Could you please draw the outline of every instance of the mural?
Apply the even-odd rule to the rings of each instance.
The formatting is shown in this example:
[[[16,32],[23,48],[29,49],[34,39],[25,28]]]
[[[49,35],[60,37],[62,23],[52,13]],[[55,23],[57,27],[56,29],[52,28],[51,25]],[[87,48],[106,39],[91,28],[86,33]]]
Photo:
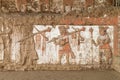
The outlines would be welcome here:
[[[62,64],[60,65],[68,64],[85,65],[93,65],[91,64],[98,65],[98,64],[105,65],[103,64],[111,65],[112,60],[113,46],[113,40],[114,42],[113,35],[113,26],[90,26],[68,25],[58,25],[54,26],[48,25],[35,25],[33,32],[33,33],[37,33],[44,30],[50,29],[49,31],[38,34],[34,36],[35,48],[39,58],[37,62],[39,63],[37,64]]]

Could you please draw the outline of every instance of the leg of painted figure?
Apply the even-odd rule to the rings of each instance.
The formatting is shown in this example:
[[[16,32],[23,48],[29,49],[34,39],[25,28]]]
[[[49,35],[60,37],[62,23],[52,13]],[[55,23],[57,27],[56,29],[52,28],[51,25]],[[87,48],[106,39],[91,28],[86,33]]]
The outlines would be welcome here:
[[[35,37],[35,45],[36,49],[38,49],[39,50],[41,46],[41,35],[39,34],[38,33]]]
[[[78,38],[78,46],[77,47],[79,52],[80,50],[80,38]]]
[[[45,41],[43,37],[42,48],[42,57],[44,55],[45,51],[45,46],[44,48],[45,44]]]
[[[63,54],[59,54],[58,60],[58,64],[61,64],[61,61]]]
[[[27,57],[26,64],[27,68],[31,69],[35,66],[33,66],[33,60],[34,62],[32,54],[30,51],[27,55]]]
[[[27,53],[25,57],[24,55],[24,65],[23,63],[24,69],[33,69],[34,68],[33,61],[34,61],[33,58],[32,53],[28,51],[25,53]]]
[[[105,67],[107,68],[109,63],[108,62],[108,50],[107,52],[106,48],[104,52],[106,60],[105,61]]]
[[[76,38],[76,34],[73,34],[72,37],[71,43],[72,43],[75,48],[77,44],[76,41],[77,43]]]
[[[23,51],[22,50],[23,53],[21,55],[21,65],[24,66],[25,65],[26,67],[26,64],[28,60],[27,60],[29,56],[28,57],[29,52],[27,50],[25,45],[27,44],[23,43],[22,49]]]
[[[100,68],[102,68],[102,64],[103,64],[102,60],[102,56],[103,52],[101,50],[99,53],[99,60]]]
[[[109,58],[109,68],[111,68],[113,58],[111,49],[110,51],[109,55],[110,53]]]
[[[108,66],[108,56],[107,58],[108,54],[108,50],[106,49],[104,49],[102,55],[102,66],[103,68],[107,68]]]
[[[73,58],[74,60],[75,56],[75,55],[73,51],[70,52],[71,58]]]
[[[22,62],[23,60],[22,64],[22,68],[25,70],[26,68],[27,70],[29,66],[30,68],[29,61],[29,55],[27,54],[25,55],[24,55],[22,59],[23,59]],[[27,52],[26,51],[26,53],[27,53]]]
[[[71,43],[74,44],[71,46],[75,46],[75,39],[72,39]]]
[[[33,68],[35,70],[37,70],[37,60],[33,60],[32,58],[31,62],[32,66],[30,67]],[[31,57],[32,57],[32,56],[31,55]]]
[[[26,63],[27,57],[26,53],[24,54],[22,54],[21,57],[21,65],[25,65]]]
[[[106,52],[106,57],[105,55],[106,59],[106,68],[110,68],[111,64],[110,59],[112,59],[112,53],[110,49],[106,49],[105,54]]]
[[[35,43],[37,51],[38,50],[42,49],[41,48],[40,41]]]
[[[66,56],[66,62],[67,60],[66,64],[69,64],[69,53],[67,53]]]

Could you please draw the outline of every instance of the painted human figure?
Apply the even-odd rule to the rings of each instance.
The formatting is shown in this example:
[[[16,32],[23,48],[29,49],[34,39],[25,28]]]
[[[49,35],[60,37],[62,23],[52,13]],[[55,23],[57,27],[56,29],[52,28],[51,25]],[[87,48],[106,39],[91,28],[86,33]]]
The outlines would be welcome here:
[[[41,42],[41,35],[39,34],[38,33],[35,37],[35,41],[36,49],[40,49],[40,48],[41,44],[40,46]]]
[[[75,58],[75,56],[71,48],[69,41],[69,37],[67,36],[68,37],[64,37],[69,34],[67,30],[69,27],[67,26],[68,27],[62,26],[60,26],[59,29],[61,35],[59,35],[63,37],[63,38],[56,41],[56,45],[57,44],[60,46],[58,56],[59,54],[58,58],[59,56],[58,64],[61,64],[62,57],[65,55],[66,55],[66,59],[67,63],[65,64],[69,64],[69,60],[70,56],[73,58]]]
[[[46,41],[48,41],[48,38],[47,38],[45,33],[47,32],[44,32],[40,34],[37,34],[35,38],[36,46],[37,49],[41,49],[42,53],[43,56],[46,52]],[[41,44],[41,42],[42,42],[42,43]]]
[[[77,29],[73,28],[73,29],[78,32],[77,33],[73,34],[72,33],[73,46],[76,46],[77,44],[77,50],[80,51],[80,47],[81,41],[84,41],[84,37],[82,37],[80,33],[82,31],[86,31],[85,30],[84,26],[82,29],[81,28],[79,32],[78,29],[79,31],[79,29],[75,28]]]
[[[106,67],[106,68],[110,67],[110,66],[112,62],[112,52],[110,44],[111,42],[109,35],[108,36],[107,31],[108,27],[100,27],[99,30],[100,35],[98,36],[97,41],[96,43],[93,39],[93,42],[95,46],[99,46],[99,57],[100,63],[100,67]]]

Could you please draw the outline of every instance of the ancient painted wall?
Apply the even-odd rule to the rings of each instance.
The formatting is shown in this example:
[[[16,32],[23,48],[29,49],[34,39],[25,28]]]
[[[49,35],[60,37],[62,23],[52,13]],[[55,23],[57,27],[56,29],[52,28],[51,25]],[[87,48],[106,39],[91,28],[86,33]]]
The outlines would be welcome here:
[[[95,68],[100,66],[100,61],[99,56],[100,50],[102,54],[104,51],[100,49],[100,45],[96,46],[98,37],[101,36],[100,32],[100,27],[104,27],[105,31],[104,34],[108,35],[107,38],[109,37],[107,45],[107,53],[109,54],[113,53],[112,54],[114,58],[111,61],[113,60],[113,68],[117,69],[119,66],[119,49],[120,51],[118,44],[119,43],[118,38],[118,32],[115,30],[119,30],[117,17],[119,14],[119,8],[111,6],[110,8],[106,4],[106,0],[102,0],[95,3],[94,2],[93,0],[73,0],[75,1],[69,0],[34,0],[29,0],[27,3],[26,0],[1,0],[0,9],[0,54],[0,70],[55,70],[79,70],[88,68],[92,69],[93,67]],[[67,37],[65,40],[63,37],[63,41],[58,40],[60,39],[58,38],[62,36]],[[99,37],[103,39],[105,38],[106,40],[106,36]],[[64,42],[65,47],[60,45],[63,45]],[[59,28],[58,29],[59,26],[63,26]],[[103,58],[106,60],[105,56]]]
[[[69,20],[74,16],[69,17],[69,16],[64,17],[64,19],[60,16],[55,16],[51,21],[46,17],[42,18],[41,16],[35,16],[34,14],[32,18],[30,15],[18,15],[20,14],[14,15],[6,15],[6,14],[1,16],[1,25],[2,36],[4,36],[6,35],[2,35],[3,34],[5,33],[7,34],[7,36],[9,31],[9,30],[13,32],[9,34],[10,37],[6,36],[7,38],[7,40],[8,40],[12,41],[8,44],[12,46],[10,47],[3,48],[4,44],[1,44],[1,53],[0,57],[1,61],[1,69],[4,70],[4,69],[9,70],[22,70],[29,69],[52,70],[78,70],[82,69],[80,64],[88,64],[92,64],[92,62],[95,64],[99,64],[99,60],[98,56],[99,51],[99,47],[95,47],[94,45],[91,45],[91,37],[90,30],[92,26],[93,32],[93,40],[98,41],[96,40],[99,35],[99,29],[100,25],[103,26],[108,27],[107,33],[109,36],[111,41],[110,44],[111,48],[112,47],[111,51],[112,49],[113,54],[117,54],[116,51],[116,40],[114,36],[116,31],[115,32],[116,28],[115,24],[117,23],[116,17],[106,18],[86,18],[80,19],[82,18],[77,18],[73,20]],[[55,37],[61,36],[59,31],[58,26],[63,25],[61,24],[66,24],[62,26],[64,26],[68,25],[68,32],[72,33],[80,29],[80,30],[84,27],[86,31],[82,31],[79,33],[84,39],[85,40],[81,41],[80,46],[75,44],[79,44],[77,43],[73,43],[78,41],[78,38],[74,39],[71,38],[75,36],[69,36],[69,40],[71,49],[75,55],[75,58],[73,59],[71,58],[72,56],[69,57],[70,64],[72,64],[71,66],[67,65],[63,65],[64,64],[66,63],[66,55],[63,55],[61,59],[62,66],[60,65],[58,65],[59,59],[59,51],[60,47],[58,44],[57,46],[52,42],[48,42],[50,41]],[[7,49],[10,59],[10,62],[8,59],[6,64],[6,60],[4,60],[5,49]],[[59,20],[55,22],[54,19],[59,19]],[[54,24],[58,24],[58,21],[60,21],[59,24],[61,25],[56,25]],[[40,45],[38,48],[38,44],[36,43],[40,43]],[[11,48],[11,51],[8,50],[8,48]],[[44,40],[45,35],[47,38],[45,39]],[[89,67],[88,66],[84,66],[84,68],[87,67]],[[36,36],[38,36],[37,39],[36,41]],[[3,28],[7,29],[5,31]],[[5,27],[5,26],[9,26],[10,27]],[[90,48],[93,46],[93,49]],[[8,31],[7,33],[5,32],[7,31],[8,29]],[[69,24],[72,23],[73,25]],[[86,25],[88,25],[89,26],[84,26]],[[47,39],[48,38],[48,41],[46,41]],[[45,29],[48,28],[48,30]],[[3,39],[3,37],[0,38]],[[3,43],[3,41],[0,42]],[[91,52],[92,50],[93,52],[93,53]],[[51,25],[46,25],[49,24]],[[87,49],[85,48],[88,47]],[[93,56],[94,58],[91,57]],[[108,20],[109,18],[109,22]],[[50,31],[49,29],[50,27]],[[44,34],[44,38],[43,36]]]
[[[74,30],[75,32],[74,28],[77,29],[82,29],[80,28],[84,27],[87,29],[84,31],[82,31],[78,33],[76,37],[78,38],[72,38],[72,36],[71,35],[67,36],[69,37],[69,43],[74,54],[75,54],[76,58],[74,58],[74,59],[70,57],[69,60],[70,60],[70,64],[85,64],[83,65],[87,64],[89,65],[93,64],[99,66],[99,46],[94,46],[94,45],[91,41],[93,38],[96,42],[99,35],[100,35],[99,31],[99,27],[101,26],[81,26],[69,25],[69,29],[68,30],[71,34]],[[59,38],[60,34],[61,35],[58,28],[60,26],[58,25],[56,26],[54,27],[56,28],[52,28],[51,32],[48,32],[44,35],[50,40],[46,41],[45,41],[43,36],[40,34],[39,34],[34,38],[35,40],[36,50],[39,57],[38,64],[58,64],[59,56],[59,51],[60,47],[59,45],[55,45],[54,42],[49,42],[54,38]],[[114,27],[112,26],[108,26],[110,28],[107,31],[108,34],[111,40],[111,42],[109,43],[111,47],[112,51],[113,53],[114,51],[113,45],[114,41],[114,36],[113,38],[114,31]],[[52,27],[51,25],[49,26],[40,25],[36,25],[33,31],[33,33],[37,33],[38,31],[37,32],[36,28],[39,30],[43,30],[48,27]],[[62,58],[61,62],[62,64],[66,64],[66,56],[65,54]],[[79,39],[78,35],[80,34],[83,38],[85,40],[81,41],[77,40]],[[92,35],[90,31],[88,31],[92,28],[93,29],[93,33]],[[81,44],[78,44],[79,43]]]

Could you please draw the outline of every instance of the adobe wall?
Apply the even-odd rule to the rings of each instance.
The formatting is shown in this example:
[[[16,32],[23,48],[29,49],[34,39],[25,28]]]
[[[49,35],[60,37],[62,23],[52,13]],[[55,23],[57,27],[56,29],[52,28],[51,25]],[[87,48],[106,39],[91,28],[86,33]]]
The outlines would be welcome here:
[[[23,13],[19,14],[13,13],[15,14],[8,14],[0,15],[0,24],[3,26],[10,26],[12,30],[12,34],[11,35],[13,43],[15,43],[22,39],[26,38],[26,36],[32,35],[32,30],[34,25],[42,25],[40,24],[47,25],[58,25],[63,24],[70,25],[68,24],[75,25],[113,25],[114,27],[114,47],[115,51],[114,49],[113,67],[114,69],[119,70],[120,61],[118,49],[118,34],[117,29],[118,31],[118,24],[117,26],[118,20],[117,16],[115,17],[105,17],[101,18],[87,17],[82,17],[82,18],[78,16],[79,17],[73,16],[64,16],[64,17],[61,15],[55,15],[57,14],[50,16],[52,15],[42,15],[42,16],[39,14],[35,15],[37,14],[25,14]],[[25,41],[26,42],[21,43],[17,43],[18,46],[20,46],[16,49],[23,49],[20,51],[24,51],[22,52],[17,52],[18,54],[22,54],[27,53],[26,50],[29,52],[36,53],[34,49],[34,45],[33,38],[30,38]],[[43,70],[79,70],[81,69],[80,66],[77,66],[75,65],[71,67],[69,66],[62,67],[60,66],[52,65],[48,65],[49,66],[45,68],[43,67],[47,65],[40,65],[39,67],[38,65],[38,69]],[[17,61],[13,61],[11,62],[16,63],[15,65],[11,65],[12,66],[13,70],[16,69],[16,70],[21,68],[19,67],[22,65],[18,66],[18,64],[22,62],[22,61],[19,56],[19,59],[18,57]],[[9,64],[8,66],[4,68],[7,69],[10,67],[10,65]],[[26,62],[30,65],[32,63]],[[14,66],[16,65],[18,67],[13,67]],[[52,68],[51,66],[52,66],[54,67]],[[25,48],[23,47],[26,46]],[[13,45],[14,47],[14,44]],[[30,47],[31,46],[33,47]]]

